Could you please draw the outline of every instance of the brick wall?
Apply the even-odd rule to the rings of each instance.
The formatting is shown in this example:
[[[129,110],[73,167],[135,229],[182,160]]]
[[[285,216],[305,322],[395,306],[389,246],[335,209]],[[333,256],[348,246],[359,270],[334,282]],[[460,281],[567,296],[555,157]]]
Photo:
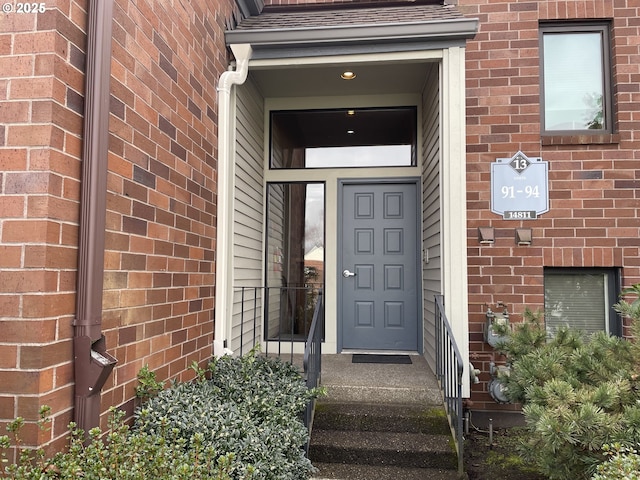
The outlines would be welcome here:
[[[107,206],[103,328],[109,350],[120,361],[104,389],[102,406],[117,405],[131,411],[138,370],[146,364],[162,378],[188,379],[192,373],[188,368],[193,361],[203,364],[211,358],[213,337],[215,220],[216,206],[216,82],[228,64],[223,32],[232,14],[231,2],[173,2],[171,9],[165,2],[117,0],[114,9],[109,168]]]
[[[137,371],[146,363],[162,378],[189,378],[191,362],[204,363],[212,354],[216,185],[216,81],[228,65],[223,33],[232,15],[232,1],[159,2],[148,0],[116,0],[114,10],[106,237],[103,328],[108,350],[119,362],[103,390],[103,412],[112,404],[132,411]],[[0,15],[0,255],[0,429],[17,414],[35,420],[39,405],[51,404],[55,417],[52,430],[36,439],[36,429],[29,425],[27,443],[60,443],[73,414],[72,324],[75,312],[78,228],[81,167],[86,1],[47,1],[45,13]]]
[[[19,415],[31,419],[37,417],[39,405],[50,404],[56,412],[51,432],[40,433],[30,426],[25,430],[27,443],[46,442],[61,434],[72,417],[71,404],[73,396],[72,343],[72,321],[74,317],[79,203],[79,190],[83,96],[84,2],[63,2],[47,1],[45,13],[0,14],[0,212],[0,386],[0,430],[4,430],[5,421]]]
[[[475,386],[473,398],[477,407],[496,408],[495,404],[486,393],[487,370],[493,351],[483,340],[486,305],[504,301],[514,314],[511,319],[519,322],[525,305],[535,309],[544,305],[543,267],[622,267],[623,285],[640,282],[640,165],[637,152],[640,148],[637,130],[639,124],[638,101],[640,97],[640,25],[637,21],[640,5],[634,0],[526,1],[493,1],[459,0],[459,6],[468,16],[480,18],[480,32],[467,46],[467,116],[469,297],[471,350],[474,364],[483,371],[481,384]],[[540,131],[538,21],[567,19],[613,19],[613,80],[618,134],[605,138],[582,139],[558,137],[541,143]],[[550,211],[534,221],[505,221],[490,212],[490,164],[498,158],[512,157],[518,150],[549,162]],[[514,229],[521,226],[533,228],[533,245],[526,247],[515,246]],[[476,228],[481,226],[495,227],[496,242],[490,246],[479,246]]]

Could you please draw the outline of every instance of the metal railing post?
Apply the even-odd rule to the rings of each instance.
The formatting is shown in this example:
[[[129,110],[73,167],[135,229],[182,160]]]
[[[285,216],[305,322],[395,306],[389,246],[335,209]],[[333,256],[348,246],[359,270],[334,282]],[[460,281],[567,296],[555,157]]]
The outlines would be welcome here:
[[[464,469],[463,458],[464,450],[463,425],[462,379],[464,368],[463,361],[444,310],[444,303],[442,295],[435,295],[436,359],[436,375],[444,396],[444,403],[451,430],[457,447],[458,463],[458,470],[461,475]]]

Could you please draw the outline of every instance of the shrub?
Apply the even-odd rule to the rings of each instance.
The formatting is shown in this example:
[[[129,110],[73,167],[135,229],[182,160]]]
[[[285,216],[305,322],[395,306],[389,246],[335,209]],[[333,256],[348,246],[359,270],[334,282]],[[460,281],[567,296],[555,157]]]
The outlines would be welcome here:
[[[592,480],[640,480],[640,456],[636,450],[632,448],[624,447],[619,444],[614,444],[613,446],[605,445],[604,452],[609,456],[608,460],[597,467],[597,472],[593,475]]]
[[[637,373],[639,365],[636,346],[627,340],[598,333],[586,338],[578,332],[568,329],[559,329],[552,338],[547,338],[539,316],[528,314],[523,324],[515,327],[505,343],[499,347],[506,355],[511,367],[509,374],[501,378],[511,401],[523,403],[523,409],[530,435],[521,453],[525,459],[535,465],[540,472],[552,479],[580,480],[590,478],[596,468],[605,458],[604,445],[617,442],[627,446],[640,443],[640,391]]]
[[[140,432],[155,433],[163,429],[170,431],[174,441],[186,440],[186,446],[191,447],[194,436],[200,433],[203,445],[223,455],[233,454],[231,473],[232,479],[239,479],[251,472],[251,478],[264,480],[305,479],[310,477],[313,467],[305,455],[304,448],[308,439],[308,432],[301,419],[302,411],[317,392],[309,391],[294,366],[275,359],[259,356],[252,352],[242,358],[222,357],[211,362],[207,371],[199,371],[196,381],[176,384],[158,394],[137,411],[136,425]]]
[[[308,433],[299,416],[318,391],[309,391],[294,367],[281,361],[257,356],[253,352],[242,359],[224,357],[213,361],[206,371],[196,368],[197,381],[185,383],[174,383],[170,389],[161,391],[161,384],[148,369],[141,374],[145,380],[140,396],[157,395],[137,411],[136,425],[132,429],[123,421],[124,413],[112,407],[108,430],[104,432],[97,428],[90,431],[86,446],[84,433],[71,424],[69,450],[46,459],[43,451],[22,448],[19,434],[25,420],[19,418],[9,424],[8,429],[13,439],[6,435],[0,437],[1,460],[4,465],[0,477],[18,480],[76,479],[97,480],[183,480],[192,479],[215,480],[290,480],[310,478],[313,468],[304,454]],[[6,452],[12,445],[18,452],[19,461],[9,464]],[[46,429],[48,408],[43,406],[40,426]]]
[[[99,427],[89,431],[89,442],[85,445],[85,434],[71,423],[69,450],[46,459],[42,450],[35,451],[21,448],[19,433],[24,421],[19,418],[12,422],[9,429],[19,450],[19,461],[9,464],[3,451],[2,460],[5,465],[0,477],[18,480],[76,479],[80,478],[100,480],[143,480],[147,479],[178,480],[204,479],[209,480],[230,480],[232,455],[220,456],[209,446],[205,446],[199,433],[190,440],[191,448],[185,448],[186,441],[180,440],[175,444],[166,440],[166,428],[156,434],[141,432],[131,432],[123,420],[124,413],[112,408],[107,432],[103,435]],[[1,436],[0,448],[10,448],[10,440],[8,436]],[[47,420],[43,417],[40,424]]]

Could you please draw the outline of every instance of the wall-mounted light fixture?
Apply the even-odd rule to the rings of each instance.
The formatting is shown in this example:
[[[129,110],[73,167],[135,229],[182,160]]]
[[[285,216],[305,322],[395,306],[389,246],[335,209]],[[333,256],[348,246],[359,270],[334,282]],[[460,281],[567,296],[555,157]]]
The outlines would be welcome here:
[[[532,241],[532,228],[515,228],[515,243],[519,246],[527,246],[531,245]]]
[[[494,227],[478,227],[478,240],[480,244],[493,244],[495,240]]]

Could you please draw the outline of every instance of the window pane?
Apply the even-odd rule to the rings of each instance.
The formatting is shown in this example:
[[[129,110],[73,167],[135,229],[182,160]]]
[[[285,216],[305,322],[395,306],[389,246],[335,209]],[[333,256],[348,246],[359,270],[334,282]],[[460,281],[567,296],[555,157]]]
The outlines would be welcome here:
[[[268,188],[267,276],[266,337],[270,339],[290,339],[303,341],[308,333],[318,295],[324,284],[324,185],[319,183],[270,183]]]
[[[299,111],[276,111],[271,113],[271,152],[270,167],[276,169],[410,166],[415,164],[416,151],[417,111],[413,106],[400,108],[373,108]]]
[[[608,317],[609,307],[608,302],[609,294],[607,273],[600,274],[545,274],[545,321],[547,330],[551,333],[561,326],[569,326],[588,334],[598,331],[608,331],[609,321]]]
[[[604,93],[603,50],[603,37],[601,32],[577,32],[573,33],[544,33],[543,38],[544,60],[544,116],[545,130],[571,130],[604,129],[606,125],[603,106]]]

